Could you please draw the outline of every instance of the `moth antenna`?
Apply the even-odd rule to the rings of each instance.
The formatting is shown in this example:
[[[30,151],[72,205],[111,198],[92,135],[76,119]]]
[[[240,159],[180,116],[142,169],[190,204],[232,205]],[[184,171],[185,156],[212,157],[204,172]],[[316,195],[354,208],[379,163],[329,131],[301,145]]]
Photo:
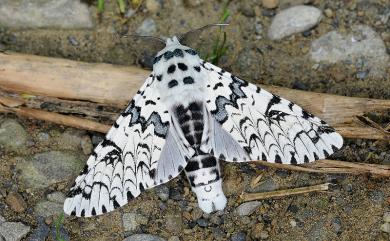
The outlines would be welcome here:
[[[226,23],[216,23],[214,24],[209,24],[196,29],[191,30],[183,34],[177,35],[179,42],[186,41],[184,40],[194,35],[195,34],[199,35],[202,31],[211,27],[222,27],[230,25]]]

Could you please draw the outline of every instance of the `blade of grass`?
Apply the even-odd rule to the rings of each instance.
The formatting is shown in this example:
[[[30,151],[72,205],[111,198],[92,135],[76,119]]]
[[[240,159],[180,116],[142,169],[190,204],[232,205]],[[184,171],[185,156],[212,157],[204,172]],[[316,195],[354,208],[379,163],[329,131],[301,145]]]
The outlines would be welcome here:
[[[118,6],[121,14],[122,12],[122,14],[125,13],[126,7],[126,2],[125,4],[124,0],[117,0]]]
[[[61,236],[60,230],[63,224],[64,218],[64,213],[62,212],[55,221],[56,238],[57,241],[66,241]]]
[[[97,0],[97,6],[98,12],[99,14],[103,12],[105,8],[105,0]]]

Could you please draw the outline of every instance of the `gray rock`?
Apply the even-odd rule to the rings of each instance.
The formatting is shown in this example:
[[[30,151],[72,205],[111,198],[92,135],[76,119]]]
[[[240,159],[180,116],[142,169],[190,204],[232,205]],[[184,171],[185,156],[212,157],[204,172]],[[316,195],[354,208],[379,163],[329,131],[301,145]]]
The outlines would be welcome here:
[[[26,149],[26,143],[28,140],[28,135],[24,128],[15,120],[11,119],[6,119],[0,126],[0,146],[4,146],[6,150],[15,152],[19,153],[23,153]]]
[[[390,233],[390,223],[385,223],[380,226],[380,230],[383,232]]]
[[[376,204],[381,205],[384,201],[385,197],[384,193],[380,190],[374,190],[369,192],[369,196],[371,200],[372,201]]]
[[[151,18],[146,18],[137,29],[136,32],[137,34],[147,36],[151,36],[155,34],[156,32],[156,26],[155,21]]]
[[[168,214],[166,218],[166,229],[172,234],[174,234],[179,235],[181,232],[182,234],[183,225],[182,216],[180,215],[176,215]]]
[[[132,235],[123,240],[124,241],[164,241],[166,240],[162,238],[154,235],[146,234],[134,234],[136,235]]]
[[[261,202],[257,201],[252,201],[244,203],[237,207],[236,211],[238,215],[243,216],[247,216],[253,213],[261,204]]]
[[[46,225],[43,218],[39,218],[38,221],[38,226],[27,239],[29,241],[37,241],[46,240],[50,232],[50,228]]]
[[[64,203],[65,199],[66,198],[64,193],[60,192],[54,192],[49,194],[48,193],[47,198],[48,200],[54,202],[60,203]]]
[[[302,32],[311,28],[317,25],[320,21],[322,17],[321,10],[314,7],[300,5],[302,6],[296,6],[283,10],[276,15],[273,20],[268,31],[268,37],[272,40],[278,40],[291,35]]]
[[[54,28],[64,28],[68,29],[83,28],[90,28],[94,26],[89,11],[88,6],[80,1],[68,0],[2,0],[0,6],[0,26],[3,26],[15,28],[45,28],[49,27]]]
[[[329,240],[331,236],[331,234],[325,226],[325,222],[322,220],[319,221],[314,223],[314,224],[309,231],[307,237],[309,237],[309,240],[312,241]]]
[[[197,224],[201,227],[203,227],[203,228],[208,226],[208,221],[206,219],[202,218],[201,218],[197,220]]]
[[[237,233],[233,235],[232,234],[231,241],[245,241],[246,239],[246,234],[242,232],[238,232],[240,233]]]
[[[163,1],[159,0],[146,0],[145,5],[148,11],[152,12],[150,13],[155,13],[161,10],[161,9],[163,5]]]
[[[310,54],[313,61],[318,62],[322,61],[330,63],[345,62],[357,63],[362,72],[357,74],[357,78],[365,78],[367,73],[369,77],[381,77],[385,76],[390,62],[389,56],[386,51],[386,47],[383,41],[377,33],[373,29],[368,26],[362,25],[352,26],[352,32],[348,34],[342,34],[336,31],[332,31],[312,42]]]
[[[125,213],[122,218],[123,226],[125,231],[128,231],[133,232],[137,231],[141,224],[146,225],[148,221],[148,218],[140,214],[136,213]]]
[[[42,201],[37,204],[34,209],[36,215],[44,217],[48,217],[53,216],[59,214],[63,212],[63,203],[54,202],[48,201]]]
[[[91,154],[92,153],[93,147],[91,139],[88,135],[84,135],[83,137],[82,135],[81,142],[81,148],[84,154],[87,155]]]
[[[180,241],[180,238],[177,236],[173,236],[169,238],[168,241]]]
[[[6,221],[5,218],[0,215],[0,225]]]
[[[56,142],[65,150],[80,150],[83,137],[85,134],[85,132],[83,131],[71,128],[65,130],[60,136],[56,138]]]
[[[18,241],[22,239],[30,230],[30,227],[23,224],[24,223],[18,222],[5,222],[0,225],[0,237],[2,237],[6,240],[4,241]]]
[[[42,188],[67,179],[70,179],[77,175],[83,167],[85,163],[85,157],[79,156],[69,152],[51,151],[37,154],[32,157],[31,160],[22,160],[17,163],[16,167],[21,173],[20,178],[25,182],[27,186],[34,188]]]
[[[155,188],[155,191],[159,198],[163,201],[167,201],[169,198],[169,188],[165,185],[160,185]]]

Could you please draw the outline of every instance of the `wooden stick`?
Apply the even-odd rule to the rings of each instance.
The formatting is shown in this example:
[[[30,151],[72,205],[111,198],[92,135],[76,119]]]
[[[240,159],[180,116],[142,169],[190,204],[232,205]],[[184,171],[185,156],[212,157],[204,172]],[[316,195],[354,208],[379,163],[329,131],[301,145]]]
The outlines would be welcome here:
[[[329,189],[329,187],[330,183],[326,183],[322,184],[305,187],[297,188],[282,190],[266,192],[258,193],[244,193],[240,196],[243,202],[266,199],[270,198],[287,196],[300,194],[314,192],[321,191],[325,191]]]
[[[134,67],[124,67],[105,64],[93,64],[61,59],[11,53],[0,53],[0,88],[11,92],[24,93],[53,97],[60,101],[64,99],[70,100],[84,101],[88,101],[108,105],[113,105],[123,108],[136,92],[150,72]],[[363,126],[355,120],[355,116],[360,116],[367,112],[387,112],[390,108],[390,100],[381,100],[362,98],[356,98],[309,92],[271,86],[259,85],[270,91],[293,101],[323,119],[336,128],[346,138],[359,138],[383,140],[390,140],[390,134],[369,126]]]

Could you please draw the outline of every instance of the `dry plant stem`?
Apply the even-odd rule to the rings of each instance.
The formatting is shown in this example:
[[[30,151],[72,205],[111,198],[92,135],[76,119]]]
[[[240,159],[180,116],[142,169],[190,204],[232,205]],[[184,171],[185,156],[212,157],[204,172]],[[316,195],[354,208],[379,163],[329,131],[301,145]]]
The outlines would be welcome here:
[[[242,201],[246,202],[249,201],[266,199],[270,198],[287,196],[300,194],[314,192],[321,191],[325,191],[329,189],[329,187],[330,183],[323,183],[325,184],[321,184],[312,186],[297,188],[282,190],[268,192],[256,193],[243,193],[241,196]]]

